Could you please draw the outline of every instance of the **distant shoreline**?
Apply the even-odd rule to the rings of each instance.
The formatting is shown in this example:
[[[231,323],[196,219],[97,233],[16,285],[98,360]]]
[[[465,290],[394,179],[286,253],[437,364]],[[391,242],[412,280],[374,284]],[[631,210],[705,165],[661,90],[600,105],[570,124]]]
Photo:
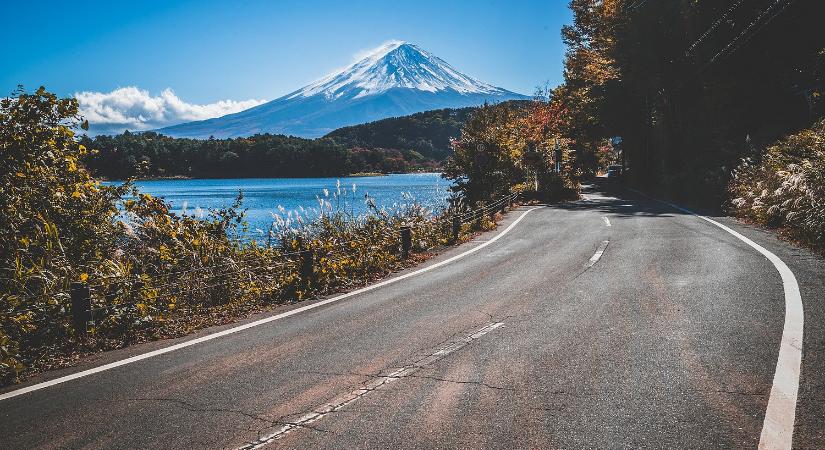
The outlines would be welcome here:
[[[414,171],[416,172],[385,173],[373,172],[356,173],[337,176],[296,177],[202,177],[198,178],[194,177],[179,175],[163,177],[158,177],[138,178],[134,180],[137,182],[153,181],[196,180],[215,180],[238,179],[310,179],[333,178],[349,178],[372,177],[384,177],[394,175],[436,174],[440,174],[443,172]],[[110,179],[103,177],[94,177],[99,181],[113,183],[126,181],[121,179]]]

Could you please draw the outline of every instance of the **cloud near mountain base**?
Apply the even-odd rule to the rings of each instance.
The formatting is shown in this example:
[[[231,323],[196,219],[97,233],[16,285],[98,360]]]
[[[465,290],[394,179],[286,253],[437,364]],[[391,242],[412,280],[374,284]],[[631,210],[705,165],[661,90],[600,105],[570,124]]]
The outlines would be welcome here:
[[[89,134],[116,134],[126,130],[141,131],[159,128],[180,123],[218,117],[237,112],[265,103],[265,100],[250,99],[241,101],[223,100],[208,104],[193,104],[183,101],[168,87],[157,96],[153,96],[147,91],[133,86],[120,88],[107,93],[86,91],[75,93],[82,114],[90,123]]]

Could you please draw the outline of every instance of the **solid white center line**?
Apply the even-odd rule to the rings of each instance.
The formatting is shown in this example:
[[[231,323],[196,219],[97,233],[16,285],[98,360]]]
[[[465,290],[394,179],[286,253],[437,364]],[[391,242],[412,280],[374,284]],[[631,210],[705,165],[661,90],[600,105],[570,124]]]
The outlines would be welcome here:
[[[785,318],[779,352],[773,381],[759,442],[758,449],[792,449],[793,434],[802,358],[804,314],[801,295],[797,281],[792,271],[778,256],[734,230],[716,221],[679,206],[656,199],[652,199],[683,212],[693,215],[726,231],[759,252],[769,260],[780,274],[782,280],[785,300]],[[648,198],[652,198],[641,192],[630,190]]]
[[[0,395],[0,401],[49,387],[109,370],[139,361],[175,351],[262,325],[348,298],[433,270],[470,255],[492,244],[512,230],[529,213],[542,207],[534,207],[525,211],[519,216],[506,228],[487,241],[464,252],[439,262],[405,274],[334,297],[282,313],[251,322],[170,346],[68,375],[14,390]]]
[[[590,259],[586,265],[587,269],[591,267],[601,258],[609,243],[609,239],[601,242],[594,255]]]
[[[607,227],[611,227],[611,223],[607,217],[605,216],[603,216],[603,220],[605,224]]]

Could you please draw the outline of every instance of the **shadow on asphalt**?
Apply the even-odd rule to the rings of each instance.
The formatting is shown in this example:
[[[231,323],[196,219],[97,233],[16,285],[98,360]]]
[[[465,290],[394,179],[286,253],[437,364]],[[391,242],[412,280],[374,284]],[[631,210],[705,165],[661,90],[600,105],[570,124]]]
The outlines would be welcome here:
[[[648,199],[619,186],[611,186],[606,182],[600,182],[583,186],[582,193],[588,197],[575,201],[551,205],[554,208],[573,211],[580,210],[597,211],[623,217],[670,217],[686,215],[688,214],[661,203]]]

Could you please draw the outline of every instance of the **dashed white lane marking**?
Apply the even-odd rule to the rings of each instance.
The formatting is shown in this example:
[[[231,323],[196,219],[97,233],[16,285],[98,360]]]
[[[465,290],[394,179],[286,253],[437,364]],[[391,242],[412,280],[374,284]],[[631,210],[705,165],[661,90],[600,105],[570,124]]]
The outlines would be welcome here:
[[[676,205],[654,199],[680,211],[693,215],[724,230],[755,249],[772,262],[782,278],[785,301],[785,317],[779,353],[773,381],[759,442],[758,449],[792,449],[793,433],[802,357],[804,314],[803,305],[798,283],[792,271],[778,256],[734,230],[718,222]],[[632,191],[649,198],[646,194],[634,190]]]
[[[377,376],[357,389],[343,394],[303,415],[267,435],[263,436],[240,447],[236,450],[252,450],[261,448],[292,431],[306,426],[321,419],[328,414],[339,410],[357,401],[372,392],[396,380],[406,377],[454,352],[458,351],[473,341],[502,326],[503,322],[491,322],[466,337],[447,343],[431,354],[409,365],[399,368],[384,376]]]
[[[348,298],[427,272],[451,263],[478,251],[492,244],[512,230],[526,215],[541,207],[534,207],[525,211],[519,216],[504,230],[487,241],[464,252],[442,261],[406,274],[393,278],[356,290],[315,303],[298,308],[276,315],[214,333],[167,347],[103,365],[51,380],[14,390],[0,395],[0,401],[102,372],[139,361],[175,351],[262,325]]]
[[[605,216],[602,217],[604,222],[607,227],[611,227],[611,223],[607,217]]]
[[[594,254],[589,260],[586,265],[587,268],[592,267],[601,258],[605,251],[609,243],[609,239],[604,241],[602,241]]]

